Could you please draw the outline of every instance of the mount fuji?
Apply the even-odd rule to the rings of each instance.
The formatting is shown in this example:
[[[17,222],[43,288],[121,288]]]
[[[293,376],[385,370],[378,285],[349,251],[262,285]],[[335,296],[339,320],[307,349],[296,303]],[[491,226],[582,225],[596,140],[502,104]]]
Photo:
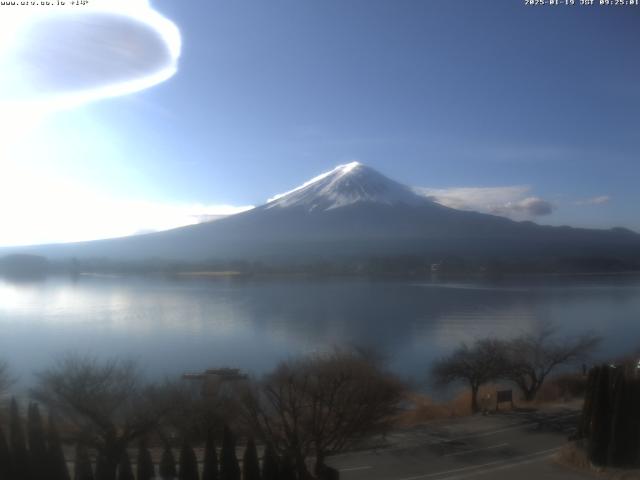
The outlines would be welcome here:
[[[543,226],[530,222],[518,222],[502,217],[445,207],[367,166],[354,162],[334,169],[317,177],[290,191],[273,197],[265,204],[248,211],[214,221],[161,232],[121,238],[80,243],[30,247],[20,251],[46,256],[51,259],[88,258],[102,258],[125,261],[151,259],[174,261],[202,262],[212,260],[230,260],[296,262],[357,257],[417,255],[435,259],[453,255],[486,259],[513,257],[541,258],[576,257],[612,257],[636,261],[640,258],[640,235],[625,229],[602,230]]]

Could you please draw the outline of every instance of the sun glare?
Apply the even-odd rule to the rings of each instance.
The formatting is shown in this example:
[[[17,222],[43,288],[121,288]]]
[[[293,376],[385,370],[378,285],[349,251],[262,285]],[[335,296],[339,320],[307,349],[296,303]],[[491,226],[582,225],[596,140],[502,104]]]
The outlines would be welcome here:
[[[55,122],[50,122],[59,111],[73,109],[98,100],[128,94],[149,88],[166,80],[176,73],[181,49],[181,36],[177,25],[153,9],[148,0],[91,0],[84,5],[56,0],[45,6],[38,1],[27,5],[4,5],[0,20],[0,123],[4,138],[0,145],[0,211],[5,225],[1,245],[11,245],[76,241],[127,235],[147,231],[160,230],[198,222],[202,218],[228,214],[228,209],[213,206],[165,204],[134,199],[117,199],[75,179],[56,172],[55,159],[40,158],[44,152],[56,152],[56,134],[45,137],[54,144],[30,148],[34,135],[46,124],[55,129]],[[52,168],[41,168],[46,163]]]
[[[139,198],[123,197],[115,198],[107,192],[102,192],[71,179],[51,172],[38,171],[11,161],[3,162],[0,177],[0,216],[3,221],[3,233],[0,239],[0,247],[17,245],[62,243],[118,237],[164,230],[212,220],[248,210],[251,206],[212,205],[155,201]]]
[[[152,8],[146,0],[93,0],[85,6],[71,6],[70,1],[60,6],[25,6],[5,7],[0,20],[0,66],[4,73],[0,83],[0,105],[6,108],[17,107],[48,111],[75,107],[95,100],[128,94],[148,88],[166,80],[175,74],[181,49],[181,37],[177,26]]]

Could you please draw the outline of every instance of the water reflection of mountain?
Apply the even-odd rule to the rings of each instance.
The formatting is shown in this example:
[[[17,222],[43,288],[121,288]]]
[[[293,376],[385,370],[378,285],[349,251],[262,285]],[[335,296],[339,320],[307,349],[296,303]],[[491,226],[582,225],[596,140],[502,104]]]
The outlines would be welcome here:
[[[555,321],[567,334],[592,329],[607,335],[604,350],[615,351],[636,347],[634,343],[640,336],[640,284],[632,279],[594,278],[567,280],[549,278],[499,284],[483,283],[438,283],[349,279],[311,278],[184,280],[169,280],[129,277],[80,277],[74,281],[64,278],[50,278],[40,283],[22,284],[0,283],[0,319],[4,333],[0,343],[7,356],[16,355],[26,362],[49,362],[51,353],[81,348],[96,354],[127,354],[135,356],[151,369],[170,372],[221,365],[264,371],[281,359],[301,352],[347,343],[377,347],[387,353],[396,369],[418,376],[425,372],[431,360],[464,341],[489,335],[507,336],[531,330],[541,321]],[[20,355],[26,342],[39,346],[34,360]]]

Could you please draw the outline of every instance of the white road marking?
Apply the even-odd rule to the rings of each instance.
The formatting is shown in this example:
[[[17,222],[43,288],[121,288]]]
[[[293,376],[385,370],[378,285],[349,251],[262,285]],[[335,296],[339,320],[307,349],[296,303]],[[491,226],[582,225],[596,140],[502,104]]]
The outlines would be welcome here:
[[[513,458],[509,460],[502,460],[450,470],[408,477],[404,477],[398,480],[417,480],[443,476],[440,480],[456,480],[464,477],[488,473],[492,471],[508,468],[535,461],[546,457],[557,451],[563,447],[556,447],[556,448],[539,451],[534,453]],[[471,471],[472,470],[480,470],[461,476],[452,476],[446,477],[446,475]],[[497,468],[487,469],[484,467],[493,467],[494,465]]]
[[[363,450],[347,452],[340,454],[332,455],[331,458],[339,458],[353,455],[364,454],[374,454],[384,452],[391,452],[416,449],[428,445],[436,445],[460,441],[468,439],[485,437],[500,433],[507,431],[520,429],[543,423],[550,421],[558,420],[581,415],[581,412],[574,412],[549,418],[542,421],[534,421],[523,423],[511,424],[506,427],[494,430],[453,438],[439,437],[440,439],[413,445],[390,447],[381,446],[367,450]],[[409,432],[406,436],[412,436]]]
[[[539,456],[533,458],[505,464],[491,468],[487,468],[479,471],[458,475],[447,477],[440,478],[439,480],[462,480],[464,479],[492,473],[498,471],[504,470],[532,463],[538,462],[545,459],[551,457],[554,452],[548,454]]]
[[[474,438],[477,438],[489,436],[511,430],[515,430],[540,424],[545,422],[537,421],[532,421],[532,422],[517,424],[499,429],[494,430],[486,432],[477,433],[442,441],[431,442],[431,444],[435,444],[453,442]],[[556,420],[570,417],[580,415],[579,411],[578,413],[574,413],[551,418],[551,420]]]
[[[353,452],[366,454],[382,452],[391,452],[415,449],[428,445],[437,445],[453,443],[463,440],[490,436],[507,431],[515,430],[524,428],[539,424],[541,422],[530,422],[523,424],[518,424],[490,431],[453,438],[440,437],[443,439],[441,440],[435,440],[413,445],[409,445],[385,448],[385,447],[357,452]],[[333,456],[334,458],[338,458],[341,456],[348,455],[347,453]]]
[[[506,443],[505,443],[500,444],[486,447],[468,450],[461,451],[444,455],[444,457],[448,457],[461,455],[473,453],[482,451],[487,450],[499,448],[508,446],[510,444]]]
[[[340,468],[339,471],[342,472],[356,471],[370,469],[373,467],[371,466],[357,466],[359,467],[354,467]]]

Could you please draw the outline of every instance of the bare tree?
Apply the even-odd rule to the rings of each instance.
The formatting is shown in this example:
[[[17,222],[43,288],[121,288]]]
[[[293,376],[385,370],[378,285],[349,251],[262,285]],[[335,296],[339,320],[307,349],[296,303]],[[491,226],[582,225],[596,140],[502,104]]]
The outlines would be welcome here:
[[[159,388],[166,400],[172,407],[164,417],[161,423],[160,433],[165,437],[169,438],[176,434],[181,437],[186,437],[193,441],[204,441],[210,432],[214,431],[220,434],[225,423],[235,424],[241,412],[242,408],[238,401],[237,389],[235,385],[209,385],[189,380],[180,379],[175,381],[165,381]]]
[[[521,391],[525,400],[530,401],[534,399],[550,373],[558,367],[575,362],[584,361],[599,345],[601,338],[593,333],[586,333],[577,337],[560,339],[556,335],[556,330],[551,324],[544,324],[538,332],[530,334],[526,334],[506,342],[508,359],[506,366],[504,377],[514,382]]]
[[[471,345],[463,344],[449,356],[435,362],[432,368],[431,374],[437,385],[443,386],[456,382],[464,382],[468,384],[471,390],[471,410],[474,414],[479,411],[478,401],[477,397],[479,389],[482,385],[498,378],[502,375],[506,361],[505,346],[503,342],[495,339],[480,339]]]
[[[212,425],[210,417],[210,404],[206,402],[201,393],[200,385],[182,380],[175,381],[165,381],[162,385],[163,394],[173,407],[162,420],[159,432],[165,441],[177,435],[180,438],[187,438],[191,440],[201,440]]]
[[[316,470],[323,465],[326,456],[345,450],[364,437],[386,431],[403,395],[404,388],[400,381],[364,356],[353,350],[335,350],[330,353],[314,355],[297,360],[283,363],[261,382],[248,391],[244,401],[247,419],[255,432],[284,455],[291,456],[300,479],[310,478],[306,465],[306,459],[313,456],[316,460]]]
[[[51,368],[40,373],[37,386],[32,392],[33,396],[49,407],[53,411],[65,422],[76,442],[97,449],[104,462],[104,473],[107,480],[115,480],[116,468],[129,442],[146,434],[153,429],[169,407],[165,399],[153,386],[147,385],[143,382],[133,362],[115,360],[101,362],[91,358],[68,355]]]

